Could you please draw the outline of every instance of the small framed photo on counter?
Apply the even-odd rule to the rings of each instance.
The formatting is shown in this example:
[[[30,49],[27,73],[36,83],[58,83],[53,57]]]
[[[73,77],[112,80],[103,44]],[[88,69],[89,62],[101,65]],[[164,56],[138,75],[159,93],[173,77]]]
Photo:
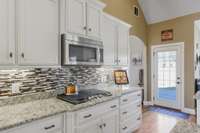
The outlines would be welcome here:
[[[129,84],[129,82],[127,72],[126,70],[115,70],[114,73],[115,83],[118,85],[122,85]]]

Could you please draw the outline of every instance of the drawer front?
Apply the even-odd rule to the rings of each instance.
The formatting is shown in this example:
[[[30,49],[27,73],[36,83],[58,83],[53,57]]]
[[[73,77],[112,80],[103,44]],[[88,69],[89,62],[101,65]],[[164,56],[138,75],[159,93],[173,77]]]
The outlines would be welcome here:
[[[129,94],[123,95],[120,99],[120,104],[123,105],[128,104],[135,101],[140,100],[141,102],[141,91],[136,91],[138,92],[134,92]]]
[[[86,109],[80,110],[82,111],[77,111],[76,114],[76,121],[75,121],[77,125],[79,125],[85,122],[88,122],[88,120],[94,119],[98,117],[100,115],[107,112],[118,109],[119,107],[119,103],[118,99],[111,101],[97,105]]]
[[[141,114],[140,116],[133,118],[131,118],[126,121],[121,123],[120,132],[121,133],[132,133],[133,132],[139,128],[141,123]]]
[[[142,111],[141,110],[141,102],[139,101],[134,103],[133,103],[126,106],[123,106],[120,110],[120,117],[122,121],[126,120],[126,119],[131,117],[132,116],[138,117],[136,116],[138,115],[139,116],[140,115]]]
[[[36,121],[29,124],[26,124],[22,126],[15,128],[11,129],[6,133],[49,133],[56,132],[63,133],[64,129],[63,122],[64,124],[64,116],[62,115],[58,115],[60,116],[55,116],[41,120]]]

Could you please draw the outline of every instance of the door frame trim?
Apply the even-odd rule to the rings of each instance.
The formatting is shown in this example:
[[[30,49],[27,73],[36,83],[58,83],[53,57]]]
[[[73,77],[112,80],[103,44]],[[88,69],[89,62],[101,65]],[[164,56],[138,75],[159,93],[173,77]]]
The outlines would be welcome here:
[[[153,52],[155,48],[159,48],[173,46],[180,46],[181,48],[181,54],[183,55],[181,59],[181,63],[184,64],[182,67],[182,72],[181,70],[182,78],[182,85],[180,91],[180,96],[179,105],[181,105],[177,108],[180,109],[182,111],[184,110],[185,106],[184,107],[185,103],[184,101],[185,83],[184,77],[185,75],[185,71],[184,73],[185,67],[183,66],[185,66],[184,57],[185,57],[184,48],[184,42],[179,42],[177,43],[160,44],[151,46],[151,100],[154,106],[154,85],[155,87],[154,82],[154,72],[155,74],[154,69],[154,54]]]

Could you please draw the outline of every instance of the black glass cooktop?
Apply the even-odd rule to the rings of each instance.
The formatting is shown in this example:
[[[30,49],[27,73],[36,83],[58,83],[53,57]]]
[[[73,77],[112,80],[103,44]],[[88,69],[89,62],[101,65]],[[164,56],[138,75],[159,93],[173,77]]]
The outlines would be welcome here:
[[[67,102],[69,102],[73,104],[78,104],[86,102],[90,100],[91,99],[96,98],[100,98],[104,96],[111,96],[112,94],[110,92],[102,90],[94,89],[88,89],[86,90],[80,90],[78,94],[74,95],[68,95],[62,94],[57,96],[57,98]]]

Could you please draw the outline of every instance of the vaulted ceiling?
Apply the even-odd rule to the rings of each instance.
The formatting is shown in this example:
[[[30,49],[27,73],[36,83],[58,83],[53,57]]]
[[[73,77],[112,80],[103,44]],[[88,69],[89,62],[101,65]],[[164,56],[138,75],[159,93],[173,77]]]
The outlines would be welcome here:
[[[145,17],[146,20],[148,24],[151,24],[164,21],[178,17],[188,15],[193,13],[200,12],[200,0],[138,0],[139,3],[144,13]]]

